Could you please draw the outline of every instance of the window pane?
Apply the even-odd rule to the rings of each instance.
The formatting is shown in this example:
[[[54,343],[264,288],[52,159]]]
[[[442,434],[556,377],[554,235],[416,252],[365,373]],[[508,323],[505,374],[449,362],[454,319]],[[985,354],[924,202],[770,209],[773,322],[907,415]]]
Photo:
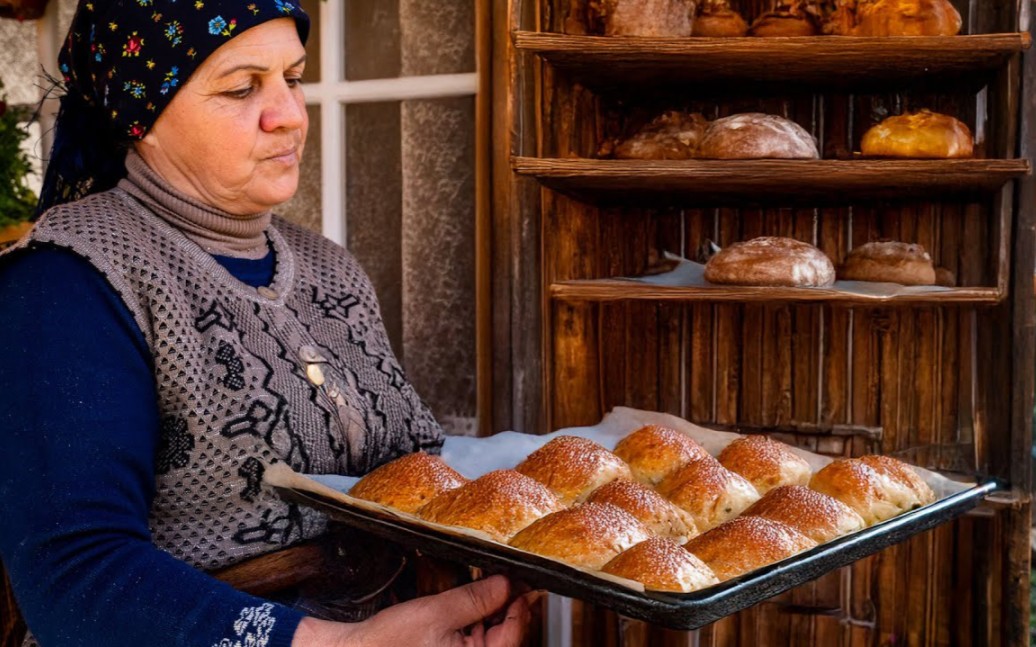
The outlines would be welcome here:
[[[278,208],[276,212],[291,221],[318,233],[322,233],[321,156],[321,114],[319,106],[308,106],[309,126],[301,169],[298,191],[293,199]]]

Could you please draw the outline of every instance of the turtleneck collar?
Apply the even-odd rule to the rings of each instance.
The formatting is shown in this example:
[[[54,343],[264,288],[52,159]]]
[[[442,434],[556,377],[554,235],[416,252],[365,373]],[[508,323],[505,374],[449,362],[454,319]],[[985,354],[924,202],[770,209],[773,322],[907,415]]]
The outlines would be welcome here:
[[[126,157],[127,177],[120,181],[118,186],[211,254],[253,259],[263,258],[269,251],[267,238],[265,233],[271,222],[271,212],[242,216],[230,214],[186,195],[176,190],[151,169],[132,147]]]

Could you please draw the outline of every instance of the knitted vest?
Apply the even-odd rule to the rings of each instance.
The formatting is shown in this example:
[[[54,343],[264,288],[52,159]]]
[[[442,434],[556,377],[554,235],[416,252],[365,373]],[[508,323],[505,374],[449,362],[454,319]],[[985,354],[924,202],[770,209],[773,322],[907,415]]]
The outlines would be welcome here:
[[[391,351],[369,279],[347,251],[323,238],[275,217],[267,233],[277,261],[273,283],[256,290],[238,281],[200,247],[118,188],[49,211],[19,247],[41,242],[67,248],[86,259],[104,275],[129,308],[151,351],[161,420],[160,445],[156,460],[157,488],[149,520],[155,545],[199,568],[214,569],[321,534],[327,524],[322,514],[283,501],[261,483],[265,465],[281,460],[302,473],[361,474],[401,454],[421,450],[438,452],[443,432],[410,385]]]

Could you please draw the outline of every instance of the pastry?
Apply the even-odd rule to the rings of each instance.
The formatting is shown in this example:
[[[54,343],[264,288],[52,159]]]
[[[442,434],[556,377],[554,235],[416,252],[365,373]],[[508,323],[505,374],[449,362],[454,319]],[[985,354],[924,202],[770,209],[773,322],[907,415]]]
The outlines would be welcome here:
[[[702,0],[699,11],[693,26],[693,35],[697,37],[742,37],[747,35],[748,26],[742,16],[731,8],[729,0]]]
[[[888,282],[906,285],[932,285],[936,283],[936,272],[930,256],[921,245],[894,241],[878,241],[866,243],[854,248],[847,256],[838,273],[838,277],[843,280],[882,282]]]
[[[864,528],[865,524],[862,518],[853,510],[835,498],[801,485],[785,485],[771,490],[759,500],[742,513],[742,516],[758,516],[782,523],[791,527],[819,544]]]
[[[690,515],[656,492],[643,484],[624,479],[617,479],[593,491],[586,500],[587,503],[609,503],[623,509],[643,523],[654,535],[684,541],[698,534],[694,520]]]
[[[460,486],[469,481],[447,465],[440,457],[421,452],[417,452],[400,457],[373,470],[358,481],[348,492],[351,496],[381,504],[408,513],[414,513],[436,496],[444,492]]]
[[[974,143],[970,129],[962,122],[950,116],[925,110],[889,117],[866,131],[861,142],[861,152],[864,156],[930,159],[959,158],[969,158],[973,156]]]
[[[833,284],[835,279],[835,270],[829,258],[817,248],[807,243],[790,238],[767,236],[732,244],[722,249],[710,258],[705,267],[704,278],[711,283],[758,286],[811,287],[827,287]]]
[[[559,560],[575,566],[593,569],[599,569],[623,551],[650,538],[650,531],[632,516],[615,506],[605,503],[586,503],[575,507],[559,511],[546,516],[526,528],[511,539],[510,545],[516,548]]]
[[[812,474],[809,463],[795,453],[785,444],[762,435],[750,435],[732,441],[719,455],[717,460],[726,468],[742,476],[754,485],[761,496],[773,488],[783,485],[807,485]]]
[[[908,467],[888,462],[896,459],[878,460],[872,458],[867,460],[857,459],[842,459],[834,461],[816,473],[811,480],[809,487],[838,499],[850,507],[860,515],[867,525],[873,525],[930,502],[935,498],[925,484],[908,476],[913,473]]]
[[[699,558],[711,568],[720,581],[725,581],[794,555],[815,546],[815,542],[787,525],[758,516],[736,518],[687,542],[684,547]]]
[[[687,463],[700,458],[711,458],[707,451],[687,435],[661,425],[647,425],[629,434],[617,443],[614,453],[628,464],[635,479],[650,486],[655,486],[669,473]]]
[[[814,137],[797,123],[779,116],[760,113],[741,113],[713,120],[706,130],[698,149],[698,157],[716,159],[819,159],[819,154]]]
[[[697,557],[679,545],[667,539],[656,537],[641,542],[621,553],[606,564],[601,570],[606,573],[641,582],[647,590],[687,593],[716,584],[720,581],[709,567]]]
[[[602,157],[612,157],[619,159],[683,160],[695,157],[701,139],[707,126],[705,118],[700,113],[688,113],[672,110],[664,113],[644,126],[633,135],[623,140],[609,140],[600,147],[598,155]]]
[[[515,470],[544,484],[555,493],[564,506],[568,506],[581,501],[592,491],[616,478],[632,479],[629,467],[620,458],[594,441],[574,436],[558,436],[531,454],[516,466]]]
[[[589,0],[588,4],[589,22],[595,32],[610,36],[679,37],[687,37],[691,35],[696,9],[695,0]]]
[[[748,35],[758,37],[781,37],[812,36],[817,35],[819,30],[812,16],[807,13],[801,0],[794,0],[790,2],[783,2],[776,8],[759,16],[749,27]]]
[[[699,531],[703,532],[736,516],[761,497],[752,484],[740,476],[728,470],[711,458],[690,462],[673,472],[659,483],[658,492],[691,515]]]
[[[859,0],[856,4],[854,25],[851,36],[952,36],[958,34],[963,23],[959,13],[949,0]]]

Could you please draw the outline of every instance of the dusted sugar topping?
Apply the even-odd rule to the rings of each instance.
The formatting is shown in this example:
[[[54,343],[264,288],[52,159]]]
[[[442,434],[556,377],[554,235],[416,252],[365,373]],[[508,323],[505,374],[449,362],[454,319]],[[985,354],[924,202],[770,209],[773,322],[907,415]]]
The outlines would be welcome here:
[[[863,519],[850,508],[833,497],[800,485],[789,485],[775,488],[741,514],[744,516],[759,516],[783,523],[797,530],[814,541],[822,543],[865,527]]]
[[[670,428],[659,425],[647,425],[631,433],[618,442],[614,452],[617,456],[628,463],[635,479],[654,486],[667,474],[687,463],[702,458],[712,458],[704,448],[688,436]]]
[[[860,458],[859,460],[881,474],[907,487],[917,497],[917,504],[924,505],[935,500],[935,494],[928,485],[910,465],[889,456],[875,455],[868,455]]]
[[[598,569],[617,555],[635,544],[650,538],[650,531],[633,516],[613,505],[605,503],[586,503],[576,507],[553,513],[541,519],[513,537],[510,543],[513,547],[557,559],[574,565]]]
[[[646,589],[675,592],[689,592],[718,583],[718,579],[709,567],[697,557],[671,540],[655,537],[639,543],[614,558],[602,568],[604,572],[641,582]]]
[[[550,488],[566,506],[579,501],[596,488],[616,478],[633,478],[629,468],[623,460],[594,441],[574,436],[559,436],[531,454],[514,469],[518,472],[535,479]]]
[[[733,519],[686,543],[684,547],[710,566],[718,578],[723,581],[791,556],[816,545],[813,541],[787,525],[758,516],[750,516]]]
[[[587,503],[609,503],[624,510],[646,525],[654,534],[676,538],[688,538],[698,533],[692,518],[655,491],[640,483],[623,479],[617,479],[593,491],[587,499]]]
[[[351,496],[385,505],[410,513],[415,512],[441,493],[458,487],[469,481],[444,462],[440,457],[421,452],[406,455],[379,467],[362,478],[349,492]]]
[[[718,460],[725,467],[749,480],[762,494],[779,485],[808,484],[811,474],[811,469],[807,461],[797,455],[785,444],[763,435],[751,435],[734,440],[720,453]]]
[[[725,468],[713,459],[695,461],[677,470],[659,484],[658,492],[692,516],[699,531],[711,528],[737,515],[760,498],[758,492],[750,482]]]
[[[764,236],[745,241],[737,242],[723,248],[710,258],[705,268],[704,278],[709,282],[724,284],[801,287],[826,287],[834,284],[836,273],[830,259],[820,250],[812,245],[789,237]]]

